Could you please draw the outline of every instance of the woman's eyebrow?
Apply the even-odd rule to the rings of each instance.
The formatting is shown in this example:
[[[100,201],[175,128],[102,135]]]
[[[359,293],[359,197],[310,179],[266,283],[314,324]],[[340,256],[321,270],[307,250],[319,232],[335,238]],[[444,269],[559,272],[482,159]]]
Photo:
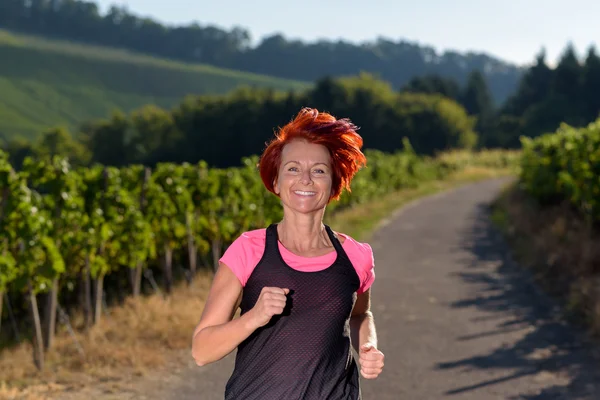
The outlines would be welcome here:
[[[329,167],[329,165],[325,162],[317,162],[313,164],[313,166],[318,165],[323,165]],[[290,163],[295,163],[300,164],[300,162],[298,161],[292,160],[285,162],[284,166]]]

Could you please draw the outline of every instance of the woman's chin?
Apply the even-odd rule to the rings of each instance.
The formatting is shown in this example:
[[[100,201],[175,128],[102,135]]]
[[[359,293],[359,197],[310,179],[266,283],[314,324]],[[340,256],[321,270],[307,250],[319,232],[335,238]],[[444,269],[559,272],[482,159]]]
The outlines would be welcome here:
[[[319,204],[319,202],[312,200],[314,201],[293,201],[287,206],[296,212],[309,214],[312,213],[322,212],[322,211],[326,205],[324,204]]]

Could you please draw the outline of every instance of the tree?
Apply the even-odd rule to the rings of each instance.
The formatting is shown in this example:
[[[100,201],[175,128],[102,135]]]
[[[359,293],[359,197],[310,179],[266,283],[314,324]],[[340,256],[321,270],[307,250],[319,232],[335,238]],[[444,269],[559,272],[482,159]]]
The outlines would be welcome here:
[[[545,61],[546,55],[545,49],[543,49],[537,54],[535,64],[527,70],[520,82],[516,93],[507,100],[501,112],[503,114],[507,114],[520,117],[526,112],[529,107],[544,100],[549,94],[553,79],[553,72],[548,66]]]
[[[600,57],[596,54],[596,50],[594,46],[590,46],[583,68],[582,85],[582,99],[585,105],[585,109],[584,114],[586,121],[590,121],[594,120],[600,116]]]
[[[439,94],[455,100],[460,101],[460,88],[458,84],[455,80],[435,74],[429,74],[422,76],[417,76],[411,79],[402,89],[402,91],[417,93]]]
[[[477,70],[470,72],[468,79],[467,84],[461,96],[461,103],[469,114],[472,115],[488,117],[493,112],[493,102],[484,78],[481,72]]]
[[[466,110],[468,114],[477,117],[477,121],[474,129],[482,134],[481,142],[485,144],[489,132],[491,120],[494,110],[493,100],[489,92],[485,79],[480,71],[476,70],[470,73],[468,79],[467,84],[461,96],[460,102]]]
[[[554,72],[552,88],[552,94],[569,98],[572,101],[579,100],[579,96],[581,95],[583,69],[577,58],[573,44],[569,43],[564,51]]]
[[[75,166],[80,166],[87,165],[91,158],[91,154],[84,144],[74,140],[68,130],[63,127],[56,127],[45,130],[34,145],[34,153],[35,157],[51,159],[55,156],[68,157],[69,163]]]

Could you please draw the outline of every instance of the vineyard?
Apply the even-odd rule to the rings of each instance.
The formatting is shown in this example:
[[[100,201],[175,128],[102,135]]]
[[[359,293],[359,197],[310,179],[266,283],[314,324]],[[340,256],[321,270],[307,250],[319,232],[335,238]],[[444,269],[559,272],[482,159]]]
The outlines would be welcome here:
[[[543,204],[551,204],[566,200],[591,221],[600,222],[600,118],[594,122],[583,128],[575,128],[563,123],[554,133],[546,134],[533,139],[529,138],[522,138],[523,150],[523,158],[521,171],[521,180],[526,191]]]
[[[15,171],[8,162],[6,154],[0,153],[0,279],[0,299],[5,301],[2,337],[17,336],[23,328],[34,344],[34,359],[38,370],[44,367],[44,352],[52,347],[58,316],[63,319],[75,309],[83,312],[86,329],[99,322],[106,304],[121,301],[124,297],[156,292],[168,296],[175,281],[184,280],[190,282],[201,266],[216,266],[222,251],[243,231],[262,227],[281,218],[281,207],[277,198],[265,190],[257,170],[258,156],[245,158],[241,166],[227,169],[210,168],[202,161],[196,164],[158,164],[153,170],[138,164],[120,168],[98,165],[82,168],[72,168],[67,159],[58,157],[42,160],[27,159],[20,171]],[[368,166],[359,172],[352,183],[352,191],[328,206],[328,217],[338,211],[400,189],[415,187],[424,182],[439,179],[468,165],[504,167],[517,164],[518,153],[505,151],[475,153],[457,152],[443,154],[436,158],[417,156],[406,139],[403,151],[389,155],[375,150],[367,150]],[[8,335],[7,322],[13,329],[15,335]]]

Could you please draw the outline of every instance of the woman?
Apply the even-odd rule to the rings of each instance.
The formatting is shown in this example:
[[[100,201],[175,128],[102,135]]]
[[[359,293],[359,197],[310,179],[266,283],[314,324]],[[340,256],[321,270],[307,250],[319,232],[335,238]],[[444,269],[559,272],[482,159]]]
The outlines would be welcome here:
[[[350,190],[351,178],[367,160],[361,150],[363,140],[356,132],[356,126],[346,119],[337,120],[329,114],[304,107],[293,121],[280,130],[261,156],[259,170],[266,188],[280,198],[283,208],[283,220],[266,228],[245,232],[231,244],[221,259],[200,321],[193,334],[192,354],[197,364],[201,366],[221,359],[237,348],[235,368],[226,386],[225,398],[238,400],[313,399],[324,400],[361,399],[358,368],[351,351],[351,342],[359,356],[360,372],[364,379],[375,379],[382,371],[385,356],[378,350],[374,320],[370,308],[370,287],[374,279],[372,248],[344,234],[334,232],[322,222],[327,203],[339,199],[343,188]],[[240,318],[232,319],[239,306],[241,310]]]

